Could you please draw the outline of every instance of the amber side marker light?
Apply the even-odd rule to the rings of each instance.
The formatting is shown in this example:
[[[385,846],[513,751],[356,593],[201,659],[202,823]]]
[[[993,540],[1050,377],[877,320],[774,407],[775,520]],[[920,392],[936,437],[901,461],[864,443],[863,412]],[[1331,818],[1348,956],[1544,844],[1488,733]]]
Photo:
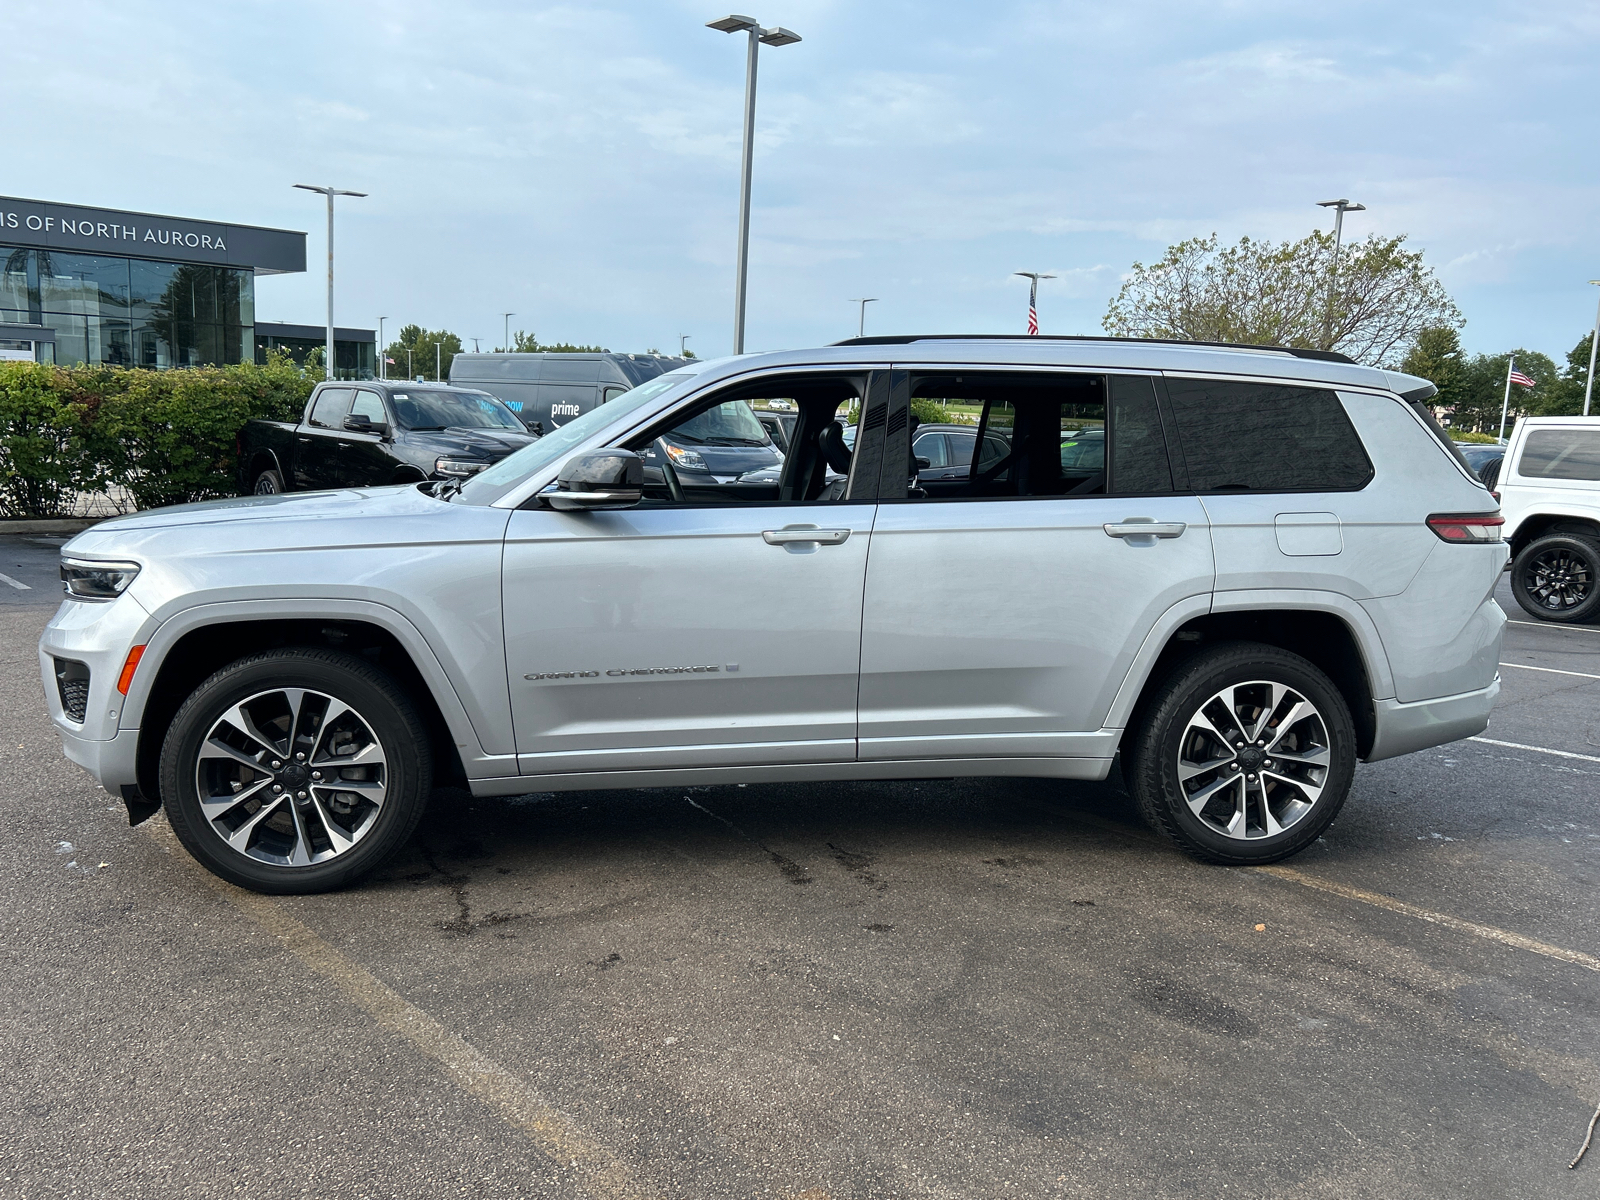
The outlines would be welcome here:
[[[117,682],[117,689],[120,694],[127,695],[137,667],[146,648],[146,645],[137,645],[130,650]]]
[[[1501,542],[1504,517],[1498,513],[1471,513],[1467,514],[1434,514],[1427,518],[1427,526],[1443,541],[1459,544],[1484,544]]]

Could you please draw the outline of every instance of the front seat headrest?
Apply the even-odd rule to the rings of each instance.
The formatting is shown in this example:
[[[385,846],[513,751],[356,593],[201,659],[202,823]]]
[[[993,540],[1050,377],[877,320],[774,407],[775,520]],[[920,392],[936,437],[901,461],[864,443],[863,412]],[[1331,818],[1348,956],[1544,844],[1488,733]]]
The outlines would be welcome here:
[[[824,426],[818,433],[817,444],[828,466],[838,474],[849,474],[852,452],[843,439],[843,429],[837,419]]]

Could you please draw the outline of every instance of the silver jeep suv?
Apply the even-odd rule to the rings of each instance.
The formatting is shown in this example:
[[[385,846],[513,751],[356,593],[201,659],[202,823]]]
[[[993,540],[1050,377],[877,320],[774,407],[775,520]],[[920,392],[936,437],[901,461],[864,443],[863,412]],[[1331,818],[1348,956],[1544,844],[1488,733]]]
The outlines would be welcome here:
[[[1118,761],[1143,817],[1190,853],[1218,863],[1264,863],[1298,851],[1325,830],[1346,799],[1356,766],[1481,732],[1496,698],[1503,615],[1490,596],[1506,560],[1496,502],[1452,451],[1425,407],[1432,385],[1318,352],[1099,339],[901,337],[695,363],[637,386],[466,481],[239,499],[152,511],[102,523],[63,549],[67,598],[40,640],[45,696],[69,757],[126,800],[135,821],[163,805],[182,843],[215,874],[257,891],[306,892],[337,887],[376,867],[410,835],[436,781],[480,794],[737,782],[985,776],[1102,780]],[[798,419],[780,469],[730,474],[724,447],[766,444],[749,404],[787,400]],[[940,453],[969,459],[942,473],[913,451],[921,418],[946,430]]]

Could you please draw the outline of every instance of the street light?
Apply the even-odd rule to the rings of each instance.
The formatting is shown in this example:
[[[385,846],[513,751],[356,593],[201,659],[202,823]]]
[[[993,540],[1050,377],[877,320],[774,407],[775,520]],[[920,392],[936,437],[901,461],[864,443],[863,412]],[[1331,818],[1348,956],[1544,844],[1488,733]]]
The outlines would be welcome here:
[[[503,314],[505,324],[504,345],[505,352],[509,353],[512,349],[511,342],[509,336],[509,318],[516,314],[513,312],[508,312]]]
[[[380,374],[380,380],[386,379],[386,349],[383,337],[383,327],[387,317],[379,316],[379,333],[378,362]]]
[[[1335,290],[1339,263],[1342,234],[1342,220],[1345,213],[1365,211],[1365,205],[1341,199],[1318,202],[1318,206],[1334,208],[1336,214],[1335,225],[1335,243],[1334,254],[1328,289],[1327,309],[1325,322],[1323,350],[1332,350]]]
[[[1037,336],[1039,331],[1037,316],[1037,285],[1039,281],[1057,278],[1052,274],[1029,272],[1014,272],[1014,275],[1030,278],[1030,296],[1028,320],[1028,335]]]
[[[706,24],[710,28],[727,33],[748,32],[747,74],[744,117],[740,210],[736,278],[734,354],[744,353],[744,344],[750,208],[756,87],[759,45],[763,43],[775,47],[798,43],[802,38],[784,27],[763,28],[751,17],[734,14]]]
[[[334,304],[333,298],[334,276],[334,196],[364,197],[368,194],[325,186],[294,184],[295,188],[324,194],[327,198],[327,216],[328,224],[327,247],[328,272],[327,287],[327,317],[325,378],[331,381],[334,377]]]
[[[680,333],[680,353],[679,357],[685,357],[686,342],[692,335]]]
[[[864,336],[864,312],[866,303],[876,302],[879,298],[856,298],[849,301],[853,303],[857,303],[860,307],[858,322],[858,338]]]
[[[435,382],[442,382],[441,374],[442,356],[442,341],[433,341],[436,348],[436,367]]]
[[[1591,350],[1585,392],[1584,406],[1582,415],[1589,416],[1591,411],[1591,400],[1593,388],[1593,381],[1596,363],[1596,347],[1600,340],[1600,306],[1597,306],[1597,313],[1594,331],[1591,338]],[[1589,284],[1600,286],[1600,280],[1589,280]]]

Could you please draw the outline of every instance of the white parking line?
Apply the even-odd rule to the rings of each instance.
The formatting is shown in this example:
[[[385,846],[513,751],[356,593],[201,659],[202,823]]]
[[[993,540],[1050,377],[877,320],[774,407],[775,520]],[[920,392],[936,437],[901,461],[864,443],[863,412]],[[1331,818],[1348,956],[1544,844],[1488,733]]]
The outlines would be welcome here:
[[[1600,763],[1600,756],[1594,756],[1487,738],[1479,736],[1474,736],[1467,739],[1472,741],[1501,747],[1541,753],[1549,755],[1595,763]]]
[[[1554,624],[1543,622],[1535,622],[1512,620],[1508,619],[1507,624],[1531,627],[1549,630],[1563,629],[1578,632],[1594,634],[1600,634],[1600,629],[1580,626]]]
[[[0,573],[0,580],[14,588],[20,590],[32,590],[30,586],[8,575]]]
[[[1600,674],[1585,673],[1521,664],[1501,662],[1499,666],[1579,677],[1600,680]]]

